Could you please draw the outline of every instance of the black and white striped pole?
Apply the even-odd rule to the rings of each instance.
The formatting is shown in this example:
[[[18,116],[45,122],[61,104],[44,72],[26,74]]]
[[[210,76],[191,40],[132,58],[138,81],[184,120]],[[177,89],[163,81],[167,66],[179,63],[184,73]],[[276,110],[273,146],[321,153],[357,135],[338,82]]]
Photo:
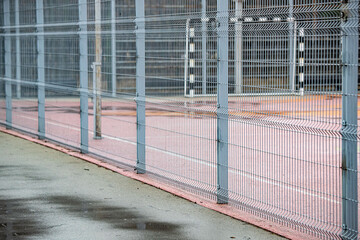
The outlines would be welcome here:
[[[189,43],[190,41],[189,48],[189,89],[189,94],[191,98],[194,97],[195,91],[194,87],[195,83],[195,40],[194,42],[195,34],[195,28],[191,26],[190,25]]]
[[[187,97],[187,89],[188,71],[188,64],[189,56],[188,58],[189,52],[189,35],[190,19],[187,19],[186,24],[185,35],[186,33],[185,45],[184,68],[184,96]]]
[[[304,70],[305,44],[305,35],[304,30],[302,27],[299,31],[299,92],[300,96],[304,96]]]

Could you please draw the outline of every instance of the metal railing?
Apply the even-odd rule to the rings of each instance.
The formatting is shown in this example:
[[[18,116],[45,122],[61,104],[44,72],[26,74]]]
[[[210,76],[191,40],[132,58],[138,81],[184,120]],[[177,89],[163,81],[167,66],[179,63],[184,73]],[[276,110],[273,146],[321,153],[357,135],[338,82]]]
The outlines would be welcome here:
[[[135,167],[138,173],[159,177],[178,187],[184,188],[209,200],[228,205],[317,238],[326,239],[359,239],[359,150],[358,104],[359,54],[359,0],[231,0],[227,1],[205,0],[65,0],[1,0],[0,7],[0,77],[0,124],[69,146],[120,164]]]

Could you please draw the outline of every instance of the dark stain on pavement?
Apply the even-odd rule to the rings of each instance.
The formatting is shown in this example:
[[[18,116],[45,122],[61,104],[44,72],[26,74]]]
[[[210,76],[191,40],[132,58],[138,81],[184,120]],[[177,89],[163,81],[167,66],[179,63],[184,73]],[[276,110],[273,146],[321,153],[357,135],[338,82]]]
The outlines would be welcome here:
[[[0,240],[8,240],[25,239],[31,237],[38,237],[46,233],[47,226],[43,225],[41,221],[37,220],[37,213],[30,208],[28,203],[34,199],[6,199],[0,196]]]
[[[152,221],[152,220],[140,215],[135,208],[125,208],[119,207],[109,206],[97,201],[90,201],[76,197],[66,196],[52,196],[47,198],[49,204],[53,204],[57,205],[60,210],[69,212],[78,216],[85,217],[85,218],[107,223],[118,229],[123,229],[142,230],[158,232],[174,233],[177,232],[180,226],[174,224],[163,222]]]
[[[37,170],[27,165],[25,169],[24,166],[6,165],[0,165],[0,179],[3,178],[8,178],[10,177],[14,179],[28,181],[36,181],[34,182],[41,181],[49,181],[50,179],[46,177],[42,176],[38,174]],[[17,174],[19,168],[22,168],[22,172],[21,174]],[[42,175],[46,175],[43,172]]]
[[[16,199],[7,199],[0,195],[0,240],[18,240],[32,238],[38,238],[47,234],[49,229],[54,227],[47,224],[45,221],[41,221],[40,217],[43,213],[31,208],[31,204],[36,203],[38,205],[44,204],[53,206],[58,210],[87,219],[110,224],[113,228],[121,230],[149,231],[157,235],[158,239],[187,239],[181,236],[180,225],[170,223],[154,221],[138,213],[135,208],[126,208],[107,205],[99,201],[95,201],[85,200],[78,197],[66,196],[45,196],[36,198]]]

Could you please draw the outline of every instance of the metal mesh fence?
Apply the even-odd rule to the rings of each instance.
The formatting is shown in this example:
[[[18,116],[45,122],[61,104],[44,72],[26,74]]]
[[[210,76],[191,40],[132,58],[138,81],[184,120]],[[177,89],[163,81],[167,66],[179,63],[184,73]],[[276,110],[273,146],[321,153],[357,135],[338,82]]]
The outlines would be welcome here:
[[[14,128],[90,153],[116,163],[134,167],[138,173],[147,173],[213,201],[224,204],[321,239],[358,239],[359,159],[358,95],[359,57],[359,0],[231,0],[227,1],[205,0],[100,0],[0,0],[0,75],[0,123],[9,128]]]

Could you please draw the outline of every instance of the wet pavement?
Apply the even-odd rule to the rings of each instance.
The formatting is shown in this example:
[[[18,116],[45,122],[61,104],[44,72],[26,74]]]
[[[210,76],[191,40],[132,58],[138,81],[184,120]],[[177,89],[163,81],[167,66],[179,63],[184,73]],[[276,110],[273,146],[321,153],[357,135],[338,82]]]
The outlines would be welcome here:
[[[280,237],[255,227],[205,208],[152,187],[110,171],[72,157],[60,152],[8,135],[0,132],[0,240],[27,239],[145,239],[236,239],[244,240],[257,239],[281,239]]]

